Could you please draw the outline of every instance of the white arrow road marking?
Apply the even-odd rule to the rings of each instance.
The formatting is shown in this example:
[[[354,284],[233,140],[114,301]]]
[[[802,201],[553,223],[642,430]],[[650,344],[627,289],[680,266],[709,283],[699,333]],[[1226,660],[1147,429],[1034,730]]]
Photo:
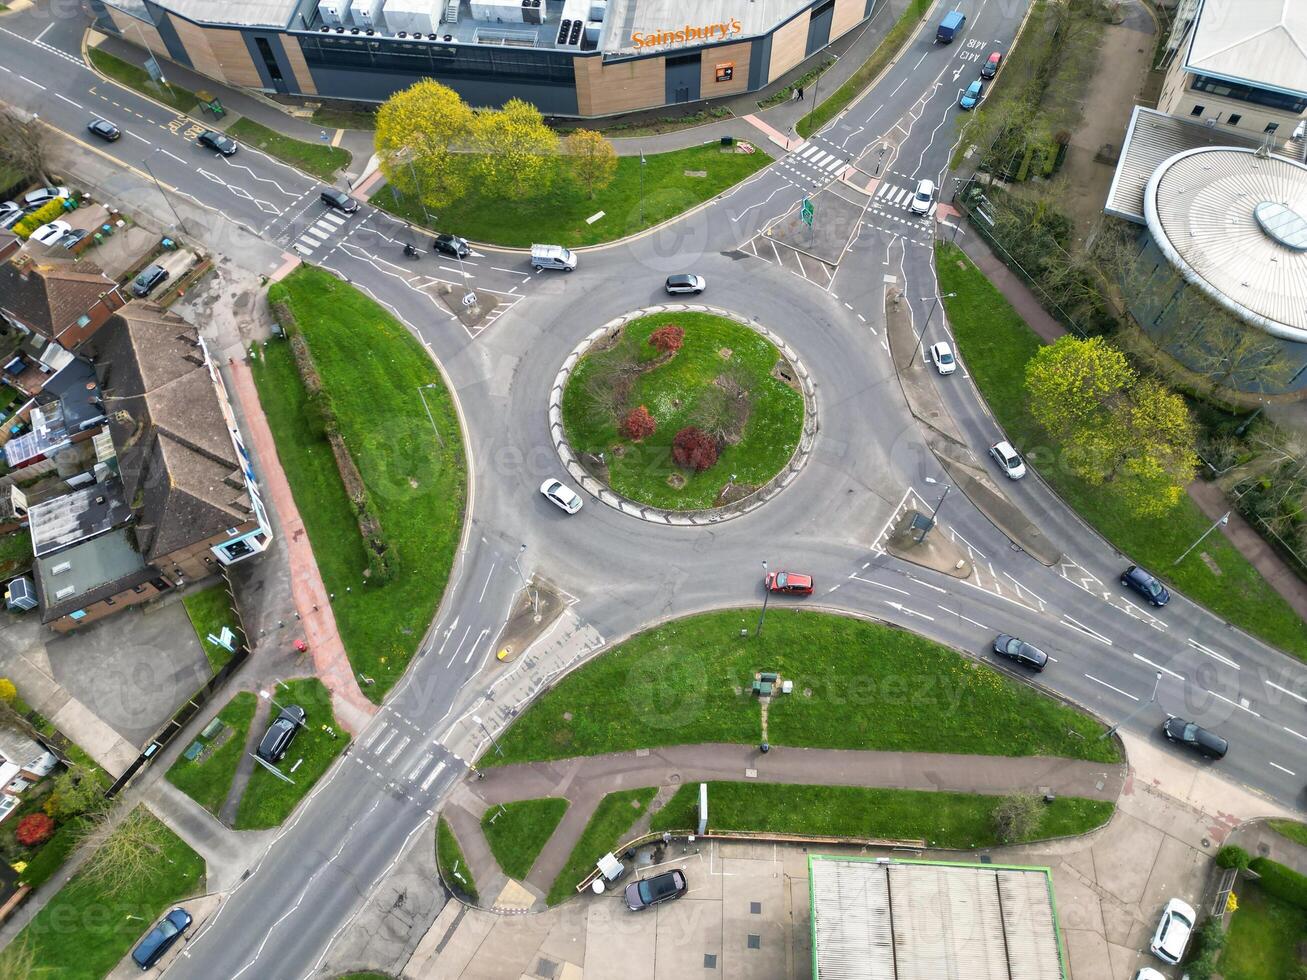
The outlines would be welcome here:
[[[883,600],[892,608],[905,615],[918,617],[934,622],[934,617],[928,615],[908,608],[897,602],[887,600]]]

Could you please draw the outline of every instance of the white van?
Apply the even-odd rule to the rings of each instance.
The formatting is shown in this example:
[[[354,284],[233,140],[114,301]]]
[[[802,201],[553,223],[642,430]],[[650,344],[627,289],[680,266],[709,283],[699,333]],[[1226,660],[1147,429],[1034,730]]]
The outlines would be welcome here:
[[[576,256],[567,248],[557,245],[550,245],[532,244],[531,263],[534,268],[541,269],[559,269],[565,272],[569,272],[576,268],[577,262]]]

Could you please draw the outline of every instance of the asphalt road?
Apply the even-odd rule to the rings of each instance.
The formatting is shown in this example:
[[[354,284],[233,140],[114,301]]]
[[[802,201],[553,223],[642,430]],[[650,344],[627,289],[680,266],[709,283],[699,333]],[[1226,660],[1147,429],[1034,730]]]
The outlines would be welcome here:
[[[996,664],[988,646],[997,631],[1013,632],[1045,648],[1056,660],[1033,681],[1143,733],[1154,732],[1167,712],[1195,718],[1231,739],[1222,773],[1280,802],[1301,807],[1307,764],[1307,669],[1177,596],[1157,615],[1140,607],[1114,582],[1125,562],[1033,477],[1005,488],[1067,557],[1050,570],[1019,551],[958,492],[950,496],[938,529],[969,551],[978,574],[963,582],[895,560],[880,548],[883,530],[908,501],[933,505],[946,478],[907,410],[884,343],[886,284],[902,286],[920,323],[936,295],[932,247],[936,217],[914,218],[902,206],[903,191],[925,175],[941,184],[958,132],[956,98],[992,46],[1007,49],[1025,6],[976,1],[962,37],[948,48],[933,44],[934,22],[923,28],[873,91],[812,141],[702,210],[628,244],[585,252],[575,274],[532,273],[522,253],[482,250],[462,266],[431,255],[402,259],[403,225],[365,205],[345,220],[324,217],[319,182],[246,147],[229,159],[195,146],[196,123],[107,83],[74,62],[81,23],[10,17],[0,23],[0,61],[6,97],[79,140],[93,113],[121,125],[124,139],[83,151],[124,168],[114,194],[175,216],[185,233],[239,260],[251,234],[334,270],[385,303],[414,329],[447,371],[464,410],[474,478],[468,535],[450,591],[417,660],[380,713],[170,972],[181,977],[311,976],[333,939],[467,766],[452,750],[498,678],[490,647],[524,575],[539,571],[577,598],[570,612],[595,636],[611,642],[659,619],[726,605],[760,602],[760,561],[812,571],[820,585],[816,603],[897,623]],[[584,335],[614,315],[663,301],[662,276],[689,269],[709,278],[705,301],[759,319],[788,340],[816,380],[820,429],[812,459],[791,486],[757,512],[707,529],[672,528],[640,522],[592,500],[570,519],[535,492],[542,478],[562,472],[547,433],[546,398],[561,360]],[[840,253],[824,264],[760,235],[807,196],[826,208],[861,208]],[[949,410],[979,453],[1000,435],[963,371],[939,381]],[[465,281],[498,304],[488,319],[468,329],[433,294],[438,285]],[[843,188],[844,206],[831,198],[834,177],[856,163],[866,196]],[[946,321],[937,311],[924,343],[945,337]],[[648,710],[615,697],[614,710]],[[1146,702],[1161,671],[1157,705]]]

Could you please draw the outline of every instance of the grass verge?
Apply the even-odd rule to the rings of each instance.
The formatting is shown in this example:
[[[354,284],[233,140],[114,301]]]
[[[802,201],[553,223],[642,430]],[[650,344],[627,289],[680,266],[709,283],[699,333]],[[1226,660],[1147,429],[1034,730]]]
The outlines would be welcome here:
[[[469,901],[476,903],[479,897],[474,878],[450,825],[445,818],[441,817],[438,822],[436,847],[438,864],[445,882],[452,887],[458,889]]]
[[[217,716],[232,732],[224,742],[203,760],[192,761],[180,756],[168,770],[165,776],[171,783],[214,815],[218,814],[227,796],[239,762],[243,755],[250,725],[255,713],[257,703],[256,696],[249,692],[240,692],[233,697]]]
[[[197,853],[145,809],[128,818],[145,821],[162,851],[129,881],[109,887],[90,878],[84,865],[39,911],[0,957],[0,974],[9,975],[5,965],[14,966],[20,958],[14,948],[28,947],[39,974],[67,980],[97,980],[107,974],[164,912],[178,900],[198,891],[206,865]]]
[[[600,857],[614,849],[646,808],[656,793],[656,787],[646,787],[608,794],[600,801],[563,868],[549,890],[547,902],[552,906],[575,894],[575,887],[594,865]]]
[[[994,829],[993,811],[1003,797],[973,794],[856,787],[727,782],[714,782],[709,785],[710,828],[714,830],[927,841],[930,846],[957,849],[990,847],[1002,844]],[[1060,796],[1045,807],[1039,827],[1016,843],[1086,833],[1106,823],[1113,813],[1113,803]],[[685,784],[653,818],[651,830],[693,830],[697,825],[699,784]]]
[[[1238,908],[1231,918],[1225,944],[1218,961],[1219,971],[1224,980],[1281,980],[1294,976],[1293,969],[1299,961],[1297,947],[1307,933],[1307,912],[1265,892],[1254,883],[1247,883],[1237,891]]]
[[[866,88],[895,56],[910,37],[918,22],[931,5],[932,0],[910,0],[909,5],[868,59],[849,79],[811,112],[801,118],[796,127],[799,134],[805,138],[818,130],[845,108]]]
[[[560,798],[542,798],[512,802],[488,809],[483,816],[481,824],[483,833],[500,867],[509,877],[520,881],[526,877],[539,854],[566,812],[569,802]]]
[[[240,118],[227,128],[226,133],[234,139],[254,147],[295,167],[329,182],[334,180],[336,173],[351,163],[352,155],[344,148],[332,146],[325,142],[310,142],[285,136],[251,119]]]
[[[680,312],[647,316],[627,324],[618,346],[588,355],[577,365],[564,392],[563,421],[574,450],[607,454],[610,485],[614,490],[640,502],[669,509],[701,509],[716,506],[727,482],[739,486],[763,486],[787,465],[800,438],[804,416],[803,396],[771,373],[781,355],[775,346],[755,331],[713,314]],[[723,446],[716,464],[698,473],[676,466],[671,455],[673,437],[684,427],[696,423],[705,401],[721,390],[713,382],[728,371],[739,371],[739,380],[748,393],[748,409],[738,443]],[[620,363],[628,351],[644,365],[659,355],[646,341],[655,328],[674,323],[685,328],[684,346],[668,361],[636,376],[625,405],[615,414],[597,402],[591,378],[603,379],[605,367]],[[623,438],[616,428],[627,408],[646,405],[659,426],[652,435],[638,442]],[[675,475],[685,482],[676,488],[667,482]],[[732,351],[729,361],[720,356],[723,348]]]
[[[1165,520],[1134,516],[1121,507],[1111,493],[1082,481],[1058,465],[1060,451],[1028,412],[1023,368],[1042,344],[1040,339],[971,260],[951,244],[938,243],[936,254],[940,290],[957,295],[944,301],[961,357],[1007,436],[1067,504],[1120,551],[1220,617],[1301,659],[1307,659],[1307,629],[1288,603],[1270,587],[1251,564],[1221,535],[1208,535],[1201,547],[1179,566],[1172,564],[1212,523],[1186,495]]]
[[[376,681],[363,691],[377,703],[403,673],[436,610],[447,583],[462,526],[467,480],[462,436],[452,398],[431,358],[405,328],[373,301],[320,269],[304,266],[270,290],[270,298],[288,301],[308,344],[343,437],[359,468],[395,561],[396,573],[384,585],[367,585],[361,576],[368,563],[352,504],[346,494],[329,445],[296,371],[288,343],[268,344],[254,364],[254,376],[280,458],[328,591],[335,594],[335,617],[354,671]]]
[[[319,108],[312,113],[311,120],[312,124],[328,129],[339,129],[369,131],[375,130],[376,122],[376,111],[358,110],[354,111],[341,109]]]
[[[1102,723],[945,647],[912,633],[845,616],[798,611],[772,606],[760,638],[740,639],[740,631],[757,625],[757,609],[725,610],[679,619],[635,636],[568,675],[520,715],[499,741],[504,754],[489,754],[480,762],[485,766],[632,750],[655,746],[717,742],[756,744],[761,738],[759,704],[749,691],[755,672],[766,668],[794,681],[795,694],[773,701],[769,710],[769,742],[783,746],[985,754],[1011,756],[1045,755],[1113,762],[1119,758],[1113,742],[1099,739]]]
[[[185,597],[183,601],[188,616],[214,673],[231,660],[233,654],[207,639],[209,635],[220,636],[223,628],[228,627],[239,637],[238,621],[232,608],[231,599],[224,581]],[[239,644],[239,638],[232,643]]]
[[[1277,833],[1283,837],[1307,848],[1307,823],[1284,819],[1268,820],[1268,825]]]
[[[306,725],[298,733],[278,768],[293,779],[293,784],[283,781],[259,765],[255,766],[239,804],[235,824],[237,830],[263,829],[279,825],[311,789],[351,740],[333,717],[329,692],[317,678],[304,678],[281,683],[271,694],[281,706],[298,705],[307,711]],[[335,731],[334,736],[323,730],[327,724]],[[301,762],[292,774],[290,770],[297,762]]]
[[[0,575],[7,579],[19,571],[30,567],[33,560],[32,546],[30,532],[26,527],[0,537]]]
[[[191,112],[198,104],[198,100],[192,92],[170,84],[155,82],[144,69],[118,58],[107,52],[92,47],[87,50],[91,63],[100,73],[120,83],[181,112]]]
[[[563,172],[540,196],[508,206],[502,197],[480,194],[474,183],[458,201],[428,211],[439,214],[440,231],[454,232],[471,240],[504,246],[527,247],[537,242],[560,243],[574,248],[618,239],[675,217],[752,175],[772,161],[768,154],[726,152],[715,144],[645,156],[642,178],[640,157],[619,156],[614,180],[591,198]],[[418,201],[397,195],[389,185],[372,197],[370,202],[416,224],[426,225],[426,217]],[[585,220],[601,211],[605,216],[591,224]]]

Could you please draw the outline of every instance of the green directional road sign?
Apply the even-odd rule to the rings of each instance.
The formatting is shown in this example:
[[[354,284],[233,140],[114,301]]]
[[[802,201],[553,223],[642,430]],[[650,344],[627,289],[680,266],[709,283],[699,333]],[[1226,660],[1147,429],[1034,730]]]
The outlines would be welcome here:
[[[805,198],[802,203],[801,212],[801,220],[810,227],[813,225],[814,207],[811,199]]]

